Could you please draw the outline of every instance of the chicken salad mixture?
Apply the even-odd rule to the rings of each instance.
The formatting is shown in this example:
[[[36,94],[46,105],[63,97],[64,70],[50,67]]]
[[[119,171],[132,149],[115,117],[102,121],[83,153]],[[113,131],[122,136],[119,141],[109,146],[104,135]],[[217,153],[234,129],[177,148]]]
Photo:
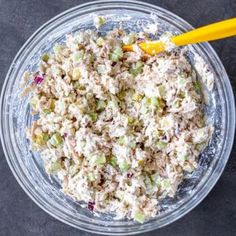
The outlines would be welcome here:
[[[54,45],[52,53],[44,54],[37,72],[25,72],[23,81],[31,81],[29,86],[24,89],[23,96],[31,92],[30,106],[34,115],[38,114],[38,118],[27,130],[27,136],[31,143],[31,148],[39,152],[44,162],[46,171],[50,174],[57,175],[61,182],[63,192],[78,201],[86,202],[89,210],[96,212],[113,213],[119,218],[127,217],[142,223],[159,212],[159,202],[166,197],[174,197],[179,185],[183,180],[186,172],[193,172],[197,165],[198,156],[207,144],[211,136],[213,128],[205,122],[203,110],[203,99],[201,91],[201,85],[195,70],[188,61],[184,49],[172,50],[153,56],[146,55],[137,47],[134,52],[123,52],[122,45],[140,42],[147,39],[147,35],[143,33],[128,33],[121,29],[115,29],[102,36],[96,31],[91,30],[81,31],[66,36],[66,43]],[[210,90],[213,86],[213,76],[208,73],[207,84]]]

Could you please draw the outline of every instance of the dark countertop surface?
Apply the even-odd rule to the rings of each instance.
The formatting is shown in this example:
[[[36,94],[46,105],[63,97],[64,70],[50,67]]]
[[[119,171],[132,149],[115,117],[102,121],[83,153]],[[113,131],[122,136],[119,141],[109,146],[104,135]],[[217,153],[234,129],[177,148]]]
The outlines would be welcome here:
[[[210,193],[196,208],[179,220],[161,229],[143,234],[145,236],[152,236],[156,235],[167,236],[231,236],[236,235],[236,149],[234,146],[229,161],[220,179]],[[53,235],[60,236],[64,235],[69,236],[75,235],[88,236],[92,236],[92,234],[78,230],[66,225],[51,217],[37,206],[25,193],[17,183],[10,170],[5,159],[1,146],[0,147],[0,235],[5,236],[49,236]],[[0,0],[0,86],[2,87],[6,73],[15,55],[22,45],[35,30],[44,23],[62,11],[87,1],[83,0]],[[162,7],[171,11],[183,18],[195,27],[212,22],[236,16],[236,0],[149,0],[149,2]],[[230,78],[235,93],[236,91],[236,38],[231,38],[212,43],[212,45],[218,54],[222,61]]]

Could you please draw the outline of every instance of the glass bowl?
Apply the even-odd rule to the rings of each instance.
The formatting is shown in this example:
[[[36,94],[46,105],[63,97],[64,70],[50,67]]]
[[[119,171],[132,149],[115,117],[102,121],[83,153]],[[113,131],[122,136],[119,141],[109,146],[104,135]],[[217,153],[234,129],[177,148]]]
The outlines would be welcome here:
[[[127,220],[114,220],[112,215],[106,214],[98,216],[91,213],[79,203],[64,195],[60,190],[60,183],[56,178],[48,176],[45,172],[39,154],[31,152],[25,133],[25,128],[30,125],[33,119],[28,103],[29,97],[19,99],[20,88],[19,84],[22,79],[22,75],[25,70],[35,70],[41,54],[51,50],[53,43],[65,40],[65,34],[81,29],[93,28],[93,14],[108,16],[108,21],[100,30],[104,32],[122,24],[125,29],[139,30],[148,23],[159,22],[159,32],[170,31],[177,33],[193,29],[190,25],[180,18],[166,10],[149,4],[133,1],[100,1],[89,3],[75,7],[55,17],[37,30],[23,46],[14,59],[6,77],[1,96],[1,141],[7,161],[16,179],[31,199],[52,216],[65,223],[80,229],[96,233],[111,235],[125,235],[139,233],[156,229],[171,223],[184,215],[196,206],[211,190],[220,176],[226,164],[233,144],[235,125],[235,108],[232,90],[228,77],[217,55],[208,43],[199,44],[190,47],[189,60],[192,61],[192,53],[198,53],[204,59],[214,74],[215,80],[214,90],[209,95],[209,103],[205,109],[206,113],[215,129],[210,143],[199,158],[199,166],[196,171],[186,176],[186,180],[180,186],[175,199],[166,199],[161,202],[161,213],[143,224]]]

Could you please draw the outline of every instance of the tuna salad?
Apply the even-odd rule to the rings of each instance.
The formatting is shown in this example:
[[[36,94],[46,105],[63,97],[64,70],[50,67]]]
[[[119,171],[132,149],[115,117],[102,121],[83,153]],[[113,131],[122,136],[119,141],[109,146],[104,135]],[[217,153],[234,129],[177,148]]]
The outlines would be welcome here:
[[[34,72],[25,72],[23,80],[27,83],[22,95],[30,94],[30,105],[32,113],[38,117],[26,131],[32,150],[39,152],[43,161],[48,174],[57,176],[61,182],[63,192],[77,201],[85,202],[89,210],[98,213],[108,213],[115,214],[116,218],[124,218],[133,219],[141,223],[160,213],[160,201],[167,197],[174,198],[179,185],[183,180],[186,174],[194,171],[198,165],[198,156],[208,143],[213,129],[205,120],[203,109],[204,101],[201,88],[204,83],[210,91],[213,86],[213,76],[209,71],[206,77],[200,80],[194,68],[189,62],[186,55],[186,48],[173,49],[154,56],[150,56],[142,52],[137,44],[149,36],[145,33],[126,32],[121,29],[115,29],[101,36],[97,30],[86,30],[67,35],[64,43],[54,45],[53,52],[42,55],[38,70]],[[122,45],[136,43],[138,47],[132,52],[123,52]],[[202,71],[206,69],[203,62],[199,67]]]

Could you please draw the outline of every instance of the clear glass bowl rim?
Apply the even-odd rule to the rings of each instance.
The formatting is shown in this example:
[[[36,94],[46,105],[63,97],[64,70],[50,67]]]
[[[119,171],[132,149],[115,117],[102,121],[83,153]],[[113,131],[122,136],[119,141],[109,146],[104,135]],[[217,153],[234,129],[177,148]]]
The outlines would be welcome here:
[[[14,166],[14,159],[7,147],[6,140],[8,130],[5,130],[6,117],[4,112],[6,107],[5,101],[4,100],[9,81],[13,79],[11,75],[16,68],[17,63],[25,52],[31,43],[40,38],[40,33],[51,27],[61,20],[76,12],[83,12],[100,9],[104,7],[105,9],[122,7],[123,6],[131,10],[139,11],[143,8],[151,12],[149,13],[157,11],[162,14],[168,16],[173,24],[173,21],[185,31],[192,29],[193,27],[179,17],[164,9],[144,2],[134,1],[124,1],[120,0],[116,1],[108,1],[94,1],[80,5],[63,12],[44,24],[29,38],[16,55],[9,69],[5,79],[1,94],[0,107],[1,120],[0,127],[0,135],[4,153],[10,168],[18,182],[27,194],[38,206],[51,215],[61,221],[74,227],[91,232],[96,233],[111,235],[111,234],[122,235],[141,233],[159,228],[171,223],[186,214],[202,201],[214,186],[222,173],[227,162],[233,145],[235,126],[235,107],[233,94],[229,79],[220,60],[211,46],[207,43],[202,44],[202,48],[207,52],[212,55],[212,60],[216,63],[223,82],[223,92],[226,97],[225,105],[226,107],[226,119],[227,127],[226,134],[228,134],[224,143],[223,150],[220,156],[224,156],[221,163],[217,165],[210,175],[201,189],[199,189],[194,198],[188,200],[180,207],[174,211],[163,220],[157,219],[148,221],[141,226],[139,225],[133,225],[132,231],[126,232],[126,228],[132,226],[126,225],[119,227],[116,226],[108,228],[107,226],[97,224],[92,226],[90,222],[82,222],[72,223],[63,215],[45,206],[43,200],[36,197],[33,191],[28,188],[22,177],[16,170]]]

